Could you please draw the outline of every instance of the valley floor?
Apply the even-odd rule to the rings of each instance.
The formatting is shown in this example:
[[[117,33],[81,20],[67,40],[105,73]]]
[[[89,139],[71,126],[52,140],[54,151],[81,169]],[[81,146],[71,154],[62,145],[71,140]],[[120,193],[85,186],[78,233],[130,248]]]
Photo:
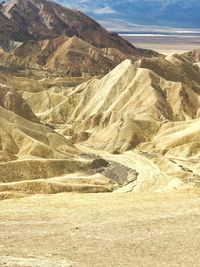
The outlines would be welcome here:
[[[137,47],[139,47],[145,49],[151,49],[159,52],[160,53],[167,55],[171,55],[175,53],[183,53],[191,50],[198,49],[199,49],[200,45],[200,38],[199,36],[188,38],[188,36],[182,36],[177,37],[171,36],[144,36],[136,36],[132,35],[134,36],[123,36],[125,39],[132,43]]]
[[[0,202],[0,266],[18,267],[24,266],[39,267],[65,267],[69,266],[76,267],[84,267],[97,266],[102,267],[165,266],[199,266],[200,258],[199,252],[200,248],[199,224],[200,218],[200,192],[196,191],[191,193],[161,194],[108,193],[102,194],[77,194],[65,193],[54,195],[34,195],[26,198],[5,200]]]

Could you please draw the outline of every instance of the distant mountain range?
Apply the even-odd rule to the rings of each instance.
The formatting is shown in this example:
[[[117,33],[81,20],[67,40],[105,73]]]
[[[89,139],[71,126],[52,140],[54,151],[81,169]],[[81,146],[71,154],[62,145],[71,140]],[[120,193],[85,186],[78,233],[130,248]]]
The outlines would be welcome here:
[[[89,0],[57,0],[57,2],[67,6],[81,10],[95,19],[107,26],[107,28],[115,29],[124,29],[133,28],[135,24],[140,25],[152,25],[162,27],[164,26],[176,28],[192,28],[196,29],[200,28],[200,1],[194,0],[118,0],[114,1],[110,0],[95,0],[97,1]]]

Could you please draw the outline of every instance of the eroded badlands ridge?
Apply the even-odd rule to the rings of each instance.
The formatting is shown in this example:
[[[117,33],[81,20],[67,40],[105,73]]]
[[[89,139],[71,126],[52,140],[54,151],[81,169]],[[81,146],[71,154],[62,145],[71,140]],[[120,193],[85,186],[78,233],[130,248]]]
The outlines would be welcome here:
[[[112,151],[125,151],[131,149],[144,142],[149,142],[154,146],[152,142],[153,138],[163,129],[172,128],[176,125],[182,125],[182,129],[190,125],[194,124],[198,121],[200,104],[199,99],[200,87],[199,70],[198,66],[191,64],[186,60],[176,56],[163,59],[145,59],[140,61],[133,65],[130,60],[126,60],[107,75],[101,79],[95,78],[88,81],[74,88],[68,89],[56,105],[50,106],[49,110],[44,109],[42,105],[34,105],[41,99],[45,99],[44,102],[49,103],[52,98],[61,96],[62,93],[58,93],[54,92],[50,98],[45,98],[46,91],[40,92],[36,94],[24,94],[25,99],[43,122],[47,122],[53,124],[63,124],[73,125],[71,130],[75,135],[85,131],[85,137],[89,142],[93,143],[95,148],[106,149]],[[181,141],[181,135],[179,134],[179,141],[178,146]],[[190,143],[191,139],[186,141]]]
[[[114,190],[143,192],[154,191],[164,192],[178,190],[188,190],[199,185],[200,180],[199,165],[200,144],[199,131],[200,86],[198,60],[194,59],[195,63],[189,62],[185,56],[174,55],[164,58],[141,59],[134,64],[129,60],[124,61],[108,74],[102,78],[93,78],[82,83],[81,79],[56,77],[42,78],[27,75],[4,68],[0,72],[1,92],[1,139],[0,189],[2,198],[8,197],[19,196],[29,193],[53,193],[74,191],[83,192],[110,192]]]

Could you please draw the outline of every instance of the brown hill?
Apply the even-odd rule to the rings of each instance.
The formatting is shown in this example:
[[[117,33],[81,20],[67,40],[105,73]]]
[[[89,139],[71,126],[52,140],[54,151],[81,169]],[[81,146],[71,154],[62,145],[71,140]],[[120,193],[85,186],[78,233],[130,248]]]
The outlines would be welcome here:
[[[46,69],[51,72],[64,73],[70,76],[80,76],[86,73],[92,75],[102,74],[106,74],[122,61],[126,59],[126,55],[125,55],[118,50],[113,48],[107,49],[99,49],[93,46],[88,43],[77,37],[72,37],[62,36],[55,39],[46,40],[42,41],[29,41],[16,48],[13,52],[8,52],[0,51],[0,57],[1,61],[9,65],[24,68],[22,69],[33,68],[40,69],[38,68]],[[132,57],[134,60],[136,59]]]
[[[0,10],[0,34],[5,36],[9,37],[9,34],[10,36],[12,32],[16,30],[16,28],[13,22],[8,19],[1,11],[1,7]]]
[[[15,33],[17,30],[17,28],[12,21],[11,21],[5,16],[4,15],[1,11],[1,4],[0,6],[0,48],[2,47],[4,50],[9,51],[11,49],[12,43],[10,39],[13,33]]]
[[[159,54],[153,51],[140,49],[137,48],[116,34],[110,32],[103,28],[96,22],[79,11],[69,9],[50,1],[42,0],[12,0],[7,3],[1,5],[0,18],[2,22],[0,30],[0,46],[8,52],[0,50],[0,60],[5,66],[19,69],[46,70],[56,72],[60,74],[80,76],[84,74],[94,75],[105,74],[107,73],[121,62],[127,58],[135,61],[143,57],[147,57],[158,56]],[[18,41],[17,45],[13,45],[12,41]]]
[[[53,39],[65,34],[70,37],[76,36],[86,41],[92,45],[99,48],[115,48],[125,53],[132,55],[139,55],[143,54],[128,42],[116,34],[109,32],[103,28],[96,22],[84,14],[78,11],[69,9],[50,1],[42,0],[12,0],[3,5],[3,13],[8,18],[21,30],[15,37],[15,40],[19,41],[36,40]]]

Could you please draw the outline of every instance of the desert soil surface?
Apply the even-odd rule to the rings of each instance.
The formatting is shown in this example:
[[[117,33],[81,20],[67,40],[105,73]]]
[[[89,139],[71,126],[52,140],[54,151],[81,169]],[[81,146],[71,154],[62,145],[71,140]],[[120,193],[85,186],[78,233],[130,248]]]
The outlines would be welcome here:
[[[139,194],[129,193],[81,194],[65,193],[54,195],[35,195],[25,198],[5,200],[0,202],[0,266],[19,267],[65,267],[69,266],[76,267],[102,267],[165,266],[199,266],[200,258],[200,237],[199,233],[200,227],[200,193],[197,191],[188,193],[164,194]]]

